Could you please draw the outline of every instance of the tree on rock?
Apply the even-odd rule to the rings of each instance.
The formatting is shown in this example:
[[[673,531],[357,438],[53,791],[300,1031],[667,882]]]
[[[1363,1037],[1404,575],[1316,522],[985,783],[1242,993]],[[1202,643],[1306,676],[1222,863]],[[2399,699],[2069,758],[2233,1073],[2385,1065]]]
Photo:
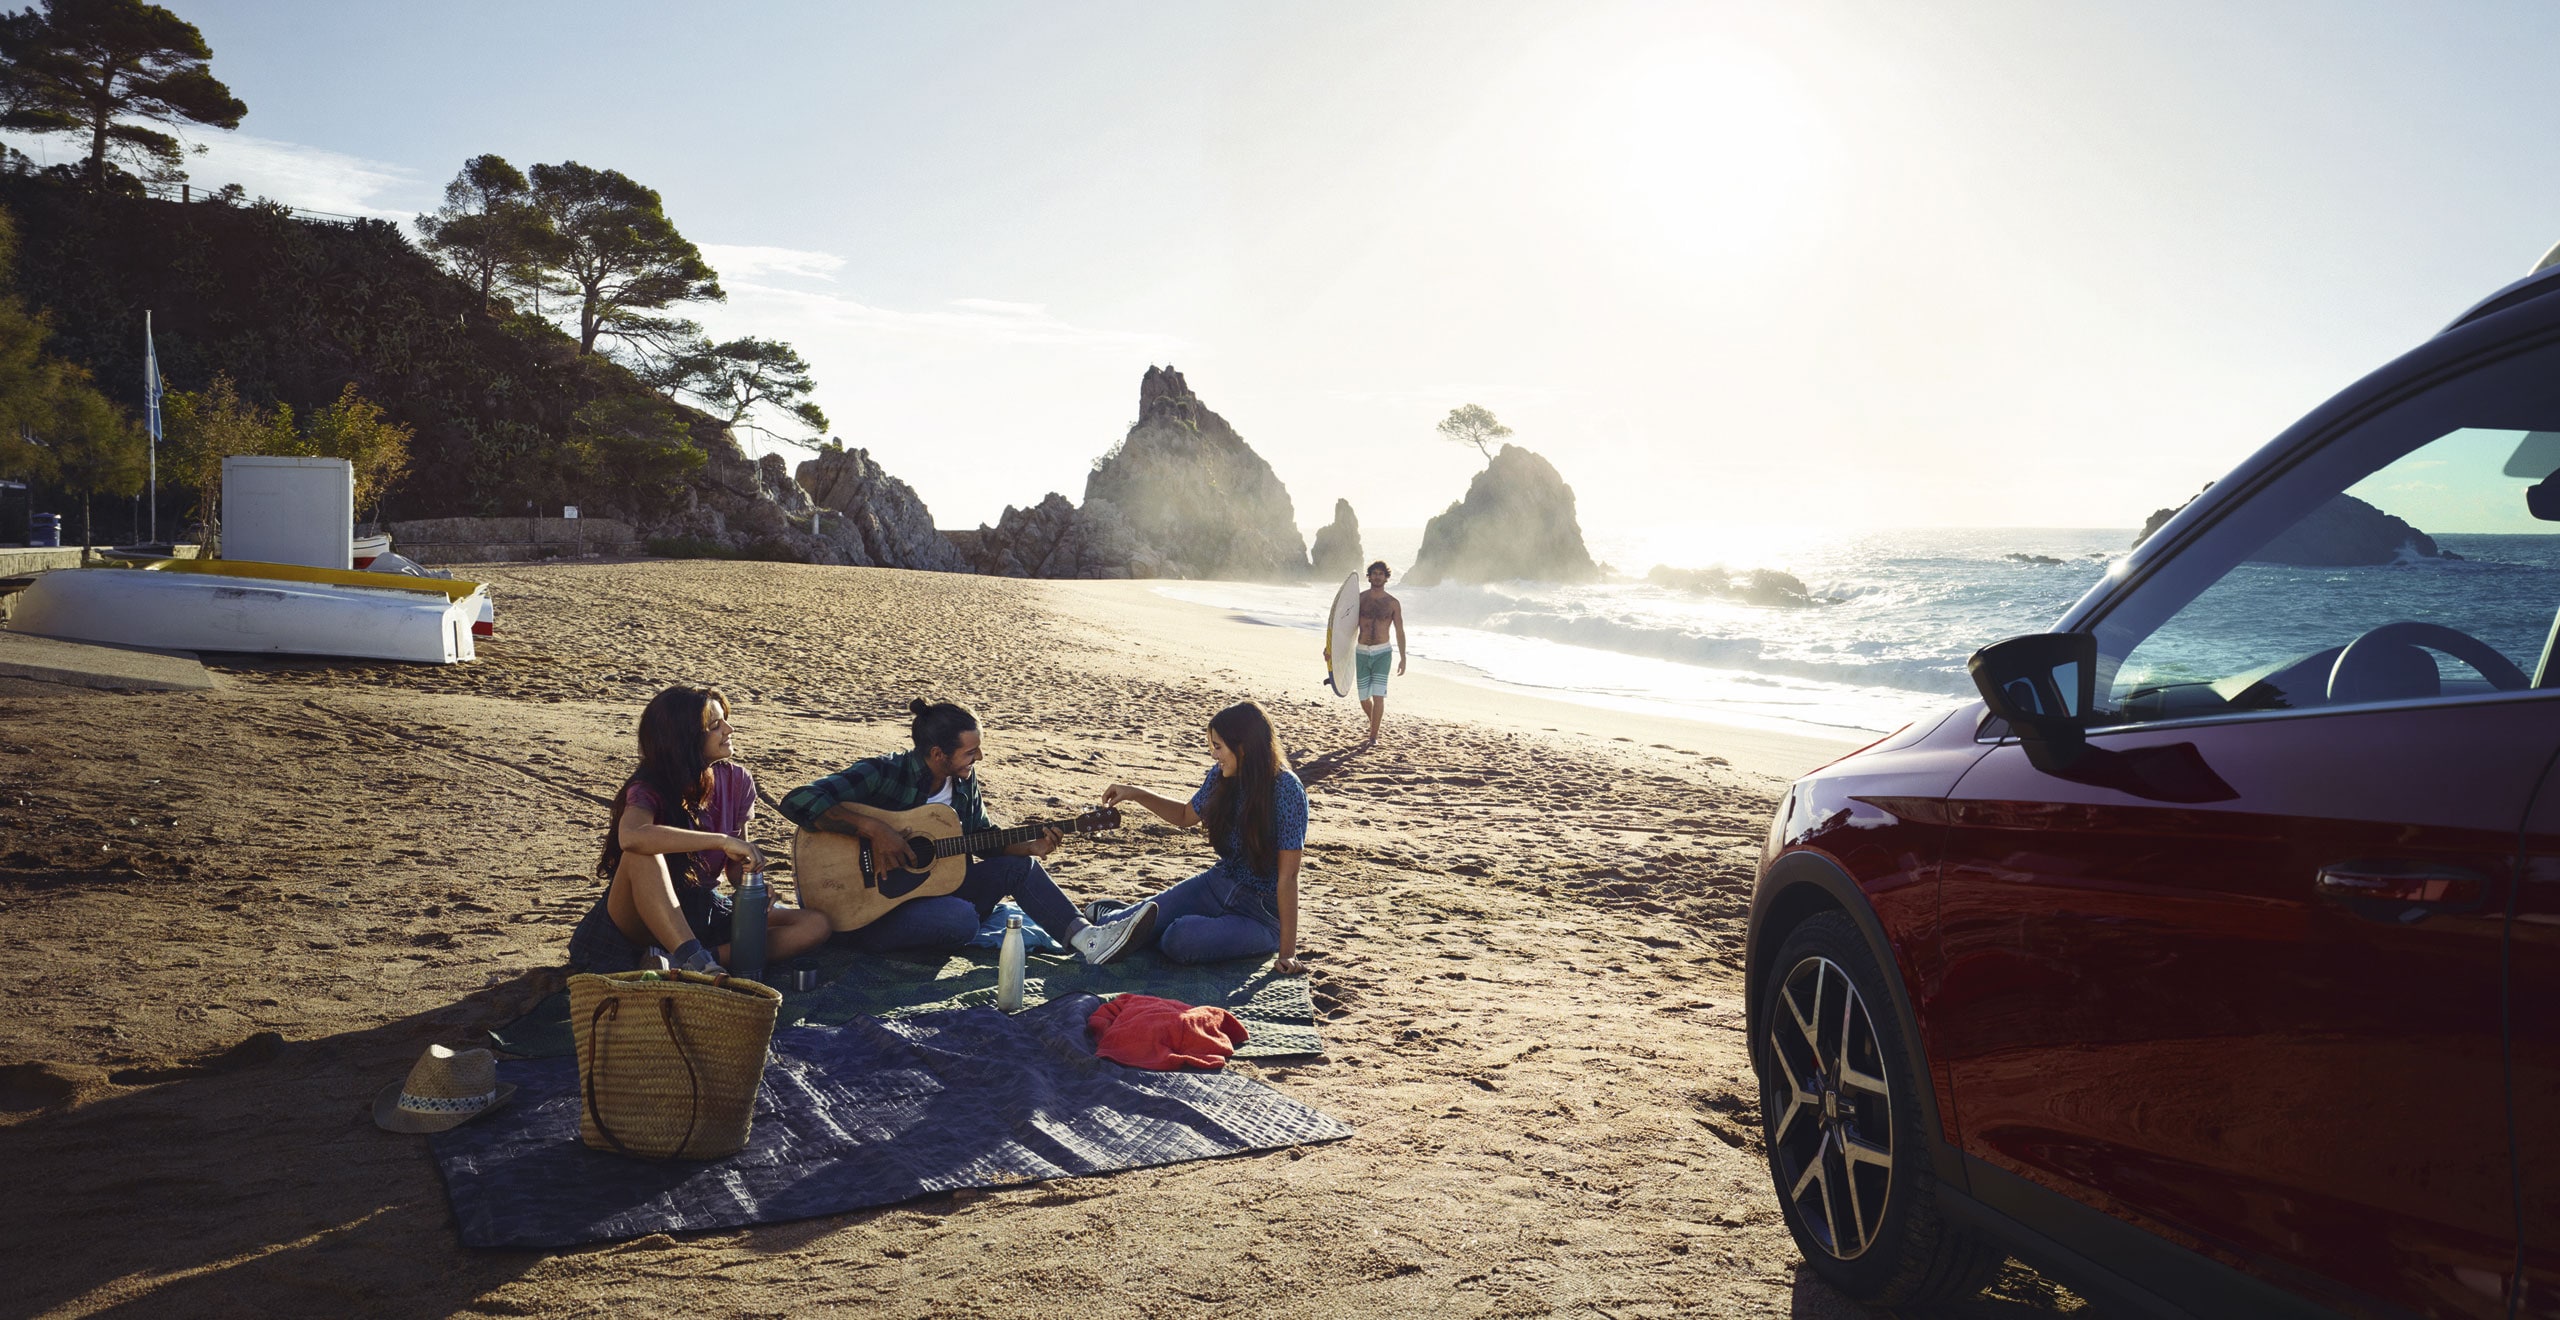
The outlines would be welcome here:
[[[529,173],[533,202],[559,239],[544,282],[548,287],[579,300],[578,335],[581,354],[594,354],[597,338],[663,328],[664,321],[649,314],[684,302],[725,300],[725,293],[695,244],[681,236],[665,213],[660,195],[617,171],[588,167],[572,161],[556,165],[535,164]]]
[[[236,129],[247,108],[209,69],[210,48],[199,30],[167,9],[137,0],[46,0],[41,10],[12,15],[0,27],[0,64],[5,64],[6,108],[0,127],[40,133],[83,133],[89,138],[84,174],[95,186],[107,182],[118,158],[140,164],[146,177],[156,181],[182,179],[183,148],[176,136],[145,124],[173,127],[189,123]]]
[[[1446,439],[1476,448],[1489,463],[1494,455],[1493,444],[1514,434],[1512,429],[1500,423],[1490,411],[1478,405],[1470,403],[1454,409],[1435,428]]]
[[[666,384],[707,404],[711,412],[733,428],[744,424],[762,432],[767,429],[747,421],[757,407],[768,404],[818,434],[829,426],[824,413],[807,397],[814,389],[810,366],[790,345],[776,341],[745,337],[714,345],[702,341],[673,360],[662,379]]]
[[[483,312],[487,311],[501,285],[531,285],[547,263],[559,258],[559,236],[534,202],[531,186],[523,174],[499,155],[485,154],[470,159],[444,190],[445,205],[437,211],[414,218],[425,249],[478,291]]]

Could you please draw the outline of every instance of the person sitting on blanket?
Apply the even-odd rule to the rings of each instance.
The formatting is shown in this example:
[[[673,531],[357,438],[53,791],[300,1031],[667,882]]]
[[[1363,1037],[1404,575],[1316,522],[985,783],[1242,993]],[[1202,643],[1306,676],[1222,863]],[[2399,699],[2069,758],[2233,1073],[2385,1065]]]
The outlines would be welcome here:
[[[916,701],[910,704],[912,751],[866,759],[785,796],[780,811],[803,828],[858,834],[871,843],[877,857],[906,854],[908,843],[886,822],[850,809],[855,805],[895,812],[937,802],[949,806],[969,834],[991,830],[975,771],[982,749],[978,720],[961,705]],[[1061,843],[1061,834],[1052,828],[1037,839],[1013,845],[992,856],[971,857],[960,887],[951,894],[908,900],[845,937],[858,949],[873,953],[920,949],[955,950],[969,944],[998,902],[1011,897],[1043,929],[1094,966],[1109,962],[1129,948],[1141,946],[1153,930],[1153,905],[1131,910],[1131,920],[1104,928],[1088,923],[1039,862]]]
[[[1166,890],[1148,902],[1158,926],[1157,948],[1175,962],[1198,963],[1277,953],[1276,970],[1288,974],[1306,970],[1297,953],[1297,883],[1309,814],[1304,786],[1286,766],[1271,721],[1257,704],[1245,701],[1220,711],[1209,721],[1207,739],[1214,763],[1189,801],[1183,803],[1121,783],[1106,788],[1103,804],[1138,803],[1180,829],[1204,823],[1219,860],[1213,867]],[[1139,909],[1106,915],[1096,909],[1087,914],[1109,926],[1131,918]]]
[[[748,869],[763,870],[763,855],[743,834],[756,804],[753,778],[735,759],[724,695],[709,687],[676,686],[659,693],[642,712],[638,732],[640,764],[614,797],[596,874],[608,885],[572,933],[569,951],[571,971],[612,973],[654,967],[653,944],[679,969],[718,974],[729,955],[730,902],[713,888],[725,874],[734,884]],[[776,906],[769,912],[769,960],[776,962],[810,951],[826,940],[832,929],[825,914]]]

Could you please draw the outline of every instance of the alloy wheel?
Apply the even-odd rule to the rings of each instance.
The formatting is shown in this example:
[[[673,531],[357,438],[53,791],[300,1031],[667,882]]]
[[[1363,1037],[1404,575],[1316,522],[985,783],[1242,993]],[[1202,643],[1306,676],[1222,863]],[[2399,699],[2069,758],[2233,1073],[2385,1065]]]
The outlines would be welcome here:
[[[1781,981],[1766,1044],[1784,1090],[1780,1115],[1771,1126],[1771,1155],[1782,1191],[1811,1238],[1829,1254],[1844,1261],[1861,1257],[1875,1241],[1892,1190],[1894,1129],[1888,1071],[1868,1009],[1847,972],[1831,959],[1816,955],[1801,959]]]

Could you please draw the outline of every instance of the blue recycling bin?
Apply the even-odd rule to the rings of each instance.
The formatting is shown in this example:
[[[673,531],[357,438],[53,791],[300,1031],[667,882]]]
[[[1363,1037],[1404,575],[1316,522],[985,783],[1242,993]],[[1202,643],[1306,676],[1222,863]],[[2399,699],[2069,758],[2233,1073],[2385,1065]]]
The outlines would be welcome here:
[[[40,513],[31,515],[29,545],[36,547],[57,547],[61,546],[61,515],[52,513]]]

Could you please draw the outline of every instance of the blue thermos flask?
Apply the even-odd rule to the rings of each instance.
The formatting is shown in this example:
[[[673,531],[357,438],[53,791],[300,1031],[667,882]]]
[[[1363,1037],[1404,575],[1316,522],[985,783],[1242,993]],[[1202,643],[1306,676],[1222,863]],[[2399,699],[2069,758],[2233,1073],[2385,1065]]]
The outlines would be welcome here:
[[[732,974],[751,980],[762,981],[767,959],[770,890],[765,875],[759,872],[747,875],[736,891],[733,907],[731,954],[728,965]]]

